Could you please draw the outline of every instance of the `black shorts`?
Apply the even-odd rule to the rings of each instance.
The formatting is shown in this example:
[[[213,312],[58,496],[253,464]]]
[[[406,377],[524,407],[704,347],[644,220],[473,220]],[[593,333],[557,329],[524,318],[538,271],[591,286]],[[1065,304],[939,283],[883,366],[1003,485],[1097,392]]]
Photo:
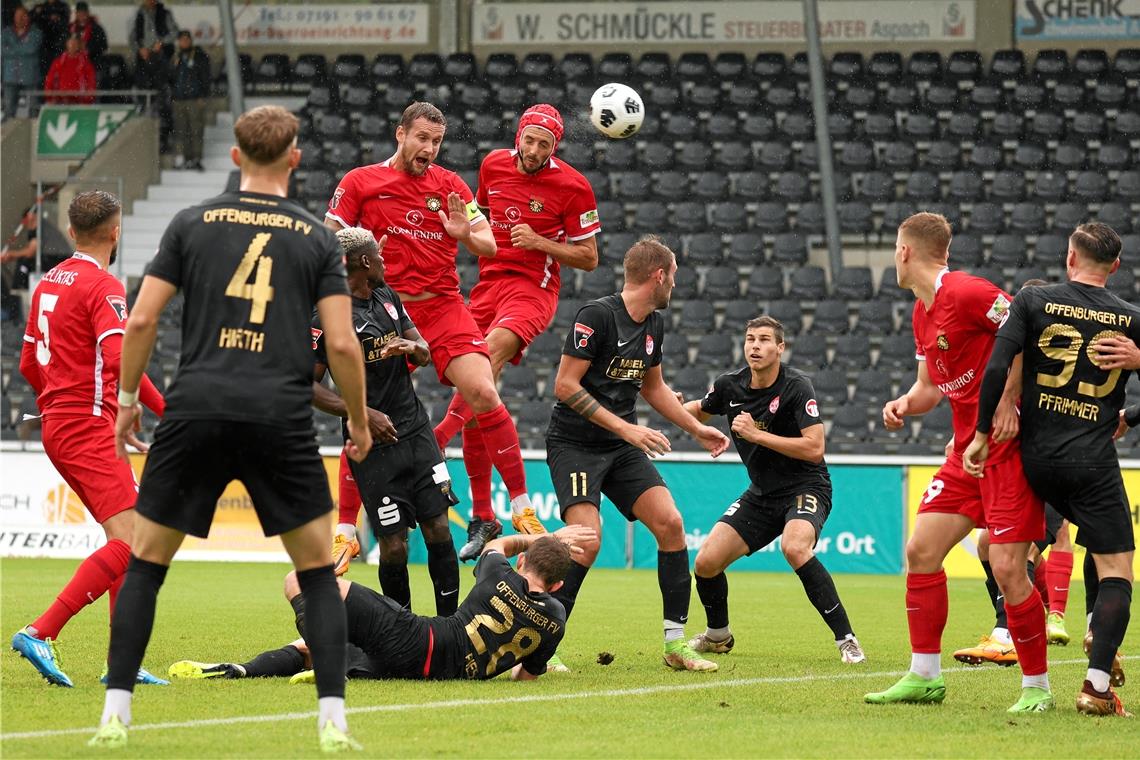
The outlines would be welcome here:
[[[735,530],[747,545],[749,556],[763,548],[782,535],[786,524],[793,519],[805,520],[813,525],[817,541],[831,509],[831,491],[824,489],[805,489],[802,493],[769,497],[756,495],[750,491],[744,492],[738,500],[732,503],[718,521],[726,524]]]
[[[634,522],[633,507],[638,498],[650,488],[666,485],[647,454],[627,443],[601,448],[590,448],[562,443],[547,439],[547,460],[561,512],[572,505],[587,502],[599,508],[602,494],[611,500],[627,520]]]
[[[1044,506],[1045,511],[1046,531],[1045,538],[1035,543],[1039,552],[1043,552],[1047,548],[1055,543],[1060,532],[1063,520],[1065,519],[1052,505],[1046,502]]]
[[[288,532],[332,511],[333,506],[326,473],[310,422],[291,428],[221,420],[167,419],[160,422],[143,471],[136,508],[139,514],[166,527],[203,538],[209,533],[218,499],[232,479],[240,481],[247,490],[266,537]]]
[[[391,599],[357,583],[352,583],[345,599],[349,643],[362,650],[369,664],[367,677],[378,678],[425,679],[425,666],[433,637],[428,619],[415,615]]]
[[[1027,480],[1039,495],[1048,494],[1048,501],[1061,516],[1078,526],[1076,542],[1095,554],[1110,554],[1133,551],[1135,544],[1129,502],[1119,467],[1093,468],[1065,467],[1022,460]]]
[[[449,473],[430,427],[425,426],[421,431],[390,446],[373,447],[363,462],[348,461],[376,537],[398,533],[414,528],[419,523],[445,513],[459,501],[453,493]]]

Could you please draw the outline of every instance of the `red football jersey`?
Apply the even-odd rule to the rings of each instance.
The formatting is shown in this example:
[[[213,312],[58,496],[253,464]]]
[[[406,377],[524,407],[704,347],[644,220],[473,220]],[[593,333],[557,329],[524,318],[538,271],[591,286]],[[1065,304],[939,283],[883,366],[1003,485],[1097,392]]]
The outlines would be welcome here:
[[[954,450],[961,454],[973,439],[982,377],[991,353],[997,331],[1007,318],[1012,298],[987,280],[958,271],[943,270],[936,279],[934,303],[928,312],[921,300],[916,300],[913,315],[913,326],[916,348],[916,359],[925,360],[930,378],[948,398],[951,405],[954,431]]]
[[[24,341],[32,344],[43,388],[36,401],[43,414],[101,416],[106,412],[114,413],[117,409],[117,376],[105,366],[101,343],[108,335],[123,334],[127,315],[127,305],[124,286],[117,278],[102,269],[95,259],[78,252],[44,275],[34,291]]]
[[[499,149],[488,154],[481,164],[476,199],[479,206],[489,210],[489,218],[498,248],[496,257],[479,259],[480,280],[521,274],[539,286],[557,293],[560,286],[560,265],[552,257],[537,251],[514,248],[511,244],[511,227],[526,223],[539,235],[556,242],[579,241],[596,235],[601,229],[594,192],[586,179],[569,165],[552,156],[547,166],[534,175],[520,173],[516,167],[516,149]]]
[[[330,200],[326,216],[346,226],[358,226],[371,230],[378,241],[384,234],[389,236],[383,252],[386,282],[401,294],[416,295],[426,292],[442,294],[459,292],[459,281],[456,267],[457,241],[446,233],[437,212],[447,209],[447,198],[450,192],[458,193],[466,206],[468,217],[473,225],[486,219],[475,203],[471,190],[457,174],[433,164],[421,177],[389,167],[389,161],[353,169],[344,176]]]

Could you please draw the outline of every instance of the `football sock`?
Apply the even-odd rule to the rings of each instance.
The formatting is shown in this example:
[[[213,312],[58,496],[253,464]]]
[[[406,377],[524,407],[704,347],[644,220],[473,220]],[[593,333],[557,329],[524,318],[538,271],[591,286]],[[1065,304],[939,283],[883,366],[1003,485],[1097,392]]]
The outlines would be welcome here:
[[[46,611],[31,624],[36,631],[38,638],[58,639],[60,632],[70,619],[113,587],[126,571],[130,558],[130,547],[122,540],[112,539],[81,562],[71,579]]]
[[[338,532],[349,537],[355,537],[355,528],[362,503],[358,488],[352,473],[347,454],[342,450],[340,457],[338,491]],[[346,527],[351,527],[352,531],[341,530]]]
[[[1018,662],[1024,675],[1036,676],[1047,672],[1047,642],[1042,600],[1036,588],[1032,588],[1026,599],[1015,605],[1007,605],[1009,628],[1018,657]]]
[[[438,447],[443,450],[458,432],[464,428],[474,415],[470,407],[457,391],[453,396],[443,417],[434,429],[434,433]]]
[[[356,527],[354,524],[344,523],[338,523],[336,527],[336,533],[350,539],[355,539],[356,535]]]
[[[1008,628],[1002,627],[995,627],[991,633],[991,638],[992,638],[1006,645],[1012,645],[1012,639]]]
[[[940,674],[940,654],[936,653],[912,653],[912,662],[910,668],[911,672],[923,678],[930,679],[937,678]]]
[[[727,629],[729,624],[728,605],[728,584],[726,574],[722,572],[715,576],[707,579],[696,574],[695,581],[698,596],[706,612],[707,626],[710,630],[719,629]]]
[[[318,699],[319,710],[318,723],[318,729],[322,729],[330,720],[336,728],[344,732],[348,731],[345,709],[345,701],[343,696],[323,696]]]
[[[379,566],[378,575],[382,593],[396,602],[406,609],[410,609],[410,590],[408,569],[405,558],[402,562],[389,563],[381,559]]]
[[[1050,690],[1050,686],[1047,672],[1036,675],[1023,675],[1022,682],[1022,688],[1030,688],[1030,687],[1042,689],[1048,691]]]
[[[687,620],[690,601],[692,584],[689,572],[689,558],[687,548],[675,551],[658,551],[658,580],[663,602],[663,617],[665,621],[666,641],[670,641],[670,631],[679,631],[675,638],[683,637],[683,628]]]
[[[297,579],[305,598],[306,622],[306,639],[315,673],[318,699],[322,699],[322,719],[319,725],[323,726],[325,721],[325,710],[323,698],[339,698],[340,706],[339,720],[344,721],[343,704],[345,689],[347,626],[346,614],[332,564],[297,572]],[[337,718],[335,706],[331,708],[333,720]]]
[[[817,557],[814,556],[794,571],[803,585],[809,600],[832,631],[836,640],[842,640],[849,634],[853,634],[846,611],[837,593],[832,577]]]
[[[563,606],[568,619],[574,607],[576,599],[582,584],[590,568],[572,560],[562,586],[559,590],[552,594]]]
[[[707,639],[719,642],[726,640],[731,636],[731,630],[729,626],[718,628],[707,627],[705,633]]]
[[[1130,607],[1132,595],[1132,584],[1119,576],[1100,579],[1098,595],[1090,627],[1095,632],[1089,655],[1089,668],[1110,673],[1114,659],[1121,645],[1130,620]]]
[[[1086,615],[1091,623],[1091,617],[1093,613],[1098,596],[1099,586],[1099,578],[1097,569],[1091,552],[1086,552],[1085,559],[1083,565],[1083,576],[1085,589]]]
[[[1047,579],[1048,571],[1051,561],[1042,557],[1036,564],[1034,568],[1034,573],[1031,579],[1042,600],[1044,606],[1048,609],[1050,605],[1050,591]]]
[[[153,628],[157,596],[168,570],[166,566],[146,561],[132,555],[117,602],[116,613],[112,620],[108,659],[108,690],[121,690],[132,692]],[[125,723],[127,716],[118,713]]]
[[[1047,567],[1046,578],[1048,590],[1049,607],[1050,611],[1065,614],[1073,566],[1073,552],[1051,550]]]
[[[476,427],[463,428],[462,437],[463,461],[468,475],[472,499],[472,515],[474,519],[488,521],[496,519],[492,508],[492,461],[485,446],[482,430]]]
[[[945,572],[941,569],[934,573],[908,573],[906,580],[906,594],[905,599],[911,647],[913,653],[939,655],[941,648],[941,636],[946,624],[948,613],[948,592]]]
[[[533,509],[533,505],[527,493],[523,493],[510,499],[510,503],[512,514],[521,514],[528,509]]]
[[[111,718],[117,716],[125,725],[129,726],[131,722],[131,705],[132,691],[108,688],[105,694],[105,703],[100,725],[106,724]]]
[[[986,576],[985,585],[995,612],[995,629],[1005,629],[1008,627],[1007,620],[1007,616],[1004,604],[1004,600],[992,571],[992,567],[988,560],[982,560],[981,564]]]
[[[499,473],[511,498],[527,493],[525,473],[517,431],[506,407],[501,403],[496,409],[475,416],[476,422],[482,433],[484,444],[495,468]]]
[[[1086,674],[1086,678],[1095,690],[1101,693],[1105,693],[1109,690],[1110,682],[1110,673],[1099,669],[1089,668]]]
[[[245,671],[246,677],[254,678],[261,677],[287,677],[303,671],[305,667],[305,657],[294,645],[288,645],[279,649],[263,652],[247,663],[238,664],[238,667]]]
[[[453,542],[449,539],[442,542],[426,544],[428,559],[428,569],[434,590],[437,616],[450,616],[457,611],[459,600],[458,594],[459,586],[459,569],[457,555]]]
[[[125,569],[111,585],[108,590],[108,603],[109,621],[113,620],[115,607],[117,602],[118,595],[125,579]]]
[[[304,594],[300,593],[288,601],[295,612],[295,626],[299,636],[303,639],[306,639],[305,624],[305,615]]]

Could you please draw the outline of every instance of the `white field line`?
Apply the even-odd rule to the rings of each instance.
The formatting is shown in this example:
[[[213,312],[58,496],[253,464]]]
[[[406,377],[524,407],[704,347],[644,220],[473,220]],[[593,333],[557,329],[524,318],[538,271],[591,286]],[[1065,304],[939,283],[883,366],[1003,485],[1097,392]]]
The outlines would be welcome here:
[[[656,694],[771,684],[877,678],[900,677],[907,671],[852,672],[841,674],[708,680],[681,684],[664,684],[644,687],[570,693],[524,695],[492,699],[476,698],[414,703],[352,707],[346,711],[351,714],[359,714],[494,705],[564,701],[568,700],[639,696]],[[209,726],[278,722],[316,718],[317,713],[313,711],[206,719],[133,725],[130,732],[153,730],[194,729]],[[81,727],[0,734],[0,741],[22,740],[91,733],[94,727]],[[993,668],[971,666],[947,668],[943,672],[950,673],[995,672]],[[1087,659],[1073,659],[1049,662],[1051,667],[1087,663]]]

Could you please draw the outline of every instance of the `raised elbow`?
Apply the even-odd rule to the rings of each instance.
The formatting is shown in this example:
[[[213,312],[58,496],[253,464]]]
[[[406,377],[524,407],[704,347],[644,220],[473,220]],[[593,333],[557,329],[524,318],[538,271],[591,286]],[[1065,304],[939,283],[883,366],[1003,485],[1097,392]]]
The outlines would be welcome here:
[[[556,378],[554,385],[554,396],[560,401],[564,401],[575,392],[573,384],[560,378]]]

